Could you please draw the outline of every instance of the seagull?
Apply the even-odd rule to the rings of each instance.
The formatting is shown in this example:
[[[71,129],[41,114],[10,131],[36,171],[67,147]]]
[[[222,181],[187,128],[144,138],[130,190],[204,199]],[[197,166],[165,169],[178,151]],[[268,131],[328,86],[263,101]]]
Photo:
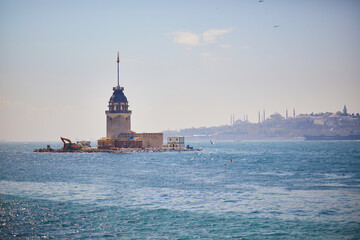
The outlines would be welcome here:
[[[211,139],[210,141],[211,145],[214,145],[214,143]]]
[[[259,0],[259,2],[264,2],[264,0]]]
[[[275,25],[274,28],[280,27],[279,26],[279,25]]]

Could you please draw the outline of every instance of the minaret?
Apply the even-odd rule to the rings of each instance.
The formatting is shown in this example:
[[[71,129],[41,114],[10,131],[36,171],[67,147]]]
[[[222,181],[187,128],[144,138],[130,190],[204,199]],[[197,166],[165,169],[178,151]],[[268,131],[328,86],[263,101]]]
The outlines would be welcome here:
[[[119,53],[117,53],[117,86],[113,88],[113,94],[109,100],[108,111],[105,112],[107,117],[107,125],[106,138],[120,138],[122,134],[127,133],[131,133],[131,115],[132,111],[128,110],[129,105],[126,97],[124,94],[124,88],[120,87],[119,80]]]
[[[265,108],[263,111],[263,121],[264,123],[266,119],[265,112]]]
[[[344,104],[343,113],[346,117],[348,115],[347,110],[346,104],[345,106]]]

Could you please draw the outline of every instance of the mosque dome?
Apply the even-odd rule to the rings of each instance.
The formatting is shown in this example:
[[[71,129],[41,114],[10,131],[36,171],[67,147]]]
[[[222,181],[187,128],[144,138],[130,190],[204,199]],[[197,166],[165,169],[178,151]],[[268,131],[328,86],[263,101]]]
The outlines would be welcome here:
[[[271,119],[280,120],[284,118],[281,116],[282,115],[277,112],[276,112],[271,115],[270,116]]]

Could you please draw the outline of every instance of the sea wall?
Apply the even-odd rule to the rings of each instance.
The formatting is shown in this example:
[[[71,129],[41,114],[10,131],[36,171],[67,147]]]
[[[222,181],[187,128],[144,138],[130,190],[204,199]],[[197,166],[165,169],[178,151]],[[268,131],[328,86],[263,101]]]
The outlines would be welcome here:
[[[136,132],[135,137],[140,139],[143,143],[142,146],[146,148],[161,148],[163,145],[163,133],[137,133]]]
[[[163,133],[121,133],[117,135],[117,138],[102,138],[98,140],[98,148],[101,149],[109,149],[113,147],[119,147],[140,148],[138,147],[147,148],[162,148],[163,144]]]

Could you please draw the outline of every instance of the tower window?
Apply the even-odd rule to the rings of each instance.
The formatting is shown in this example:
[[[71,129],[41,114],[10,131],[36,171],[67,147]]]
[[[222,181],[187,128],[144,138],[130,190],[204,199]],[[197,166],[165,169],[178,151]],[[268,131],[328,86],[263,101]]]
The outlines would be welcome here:
[[[114,106],[114,110],[117,111],[118,111],[119,107],[118,109],[118,103],[115,103]]]

